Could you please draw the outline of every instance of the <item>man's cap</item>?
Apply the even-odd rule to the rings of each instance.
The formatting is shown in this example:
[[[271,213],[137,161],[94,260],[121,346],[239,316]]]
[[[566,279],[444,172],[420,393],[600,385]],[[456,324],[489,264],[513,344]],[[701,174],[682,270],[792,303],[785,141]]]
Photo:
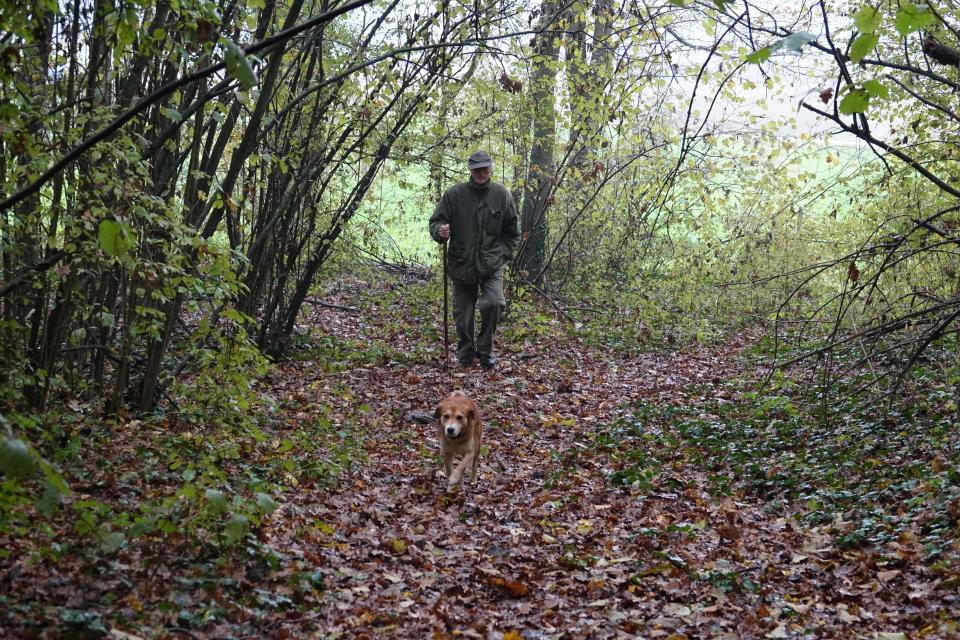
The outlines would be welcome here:
[[[481,168],[486,167],[491,167],[493,163],[491,157],[488,152],[481,150],[480,151],[476,151],[469,156],[468,163],[469,169]]]

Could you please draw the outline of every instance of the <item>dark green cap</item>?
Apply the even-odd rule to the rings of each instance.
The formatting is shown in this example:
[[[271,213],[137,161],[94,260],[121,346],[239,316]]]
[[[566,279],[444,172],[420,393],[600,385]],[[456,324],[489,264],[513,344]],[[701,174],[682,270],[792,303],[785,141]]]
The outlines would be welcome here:
[[[476,151],[469,156],[468,163],[468,168],[471,169],[487,167],[492,167],[493,162],[488,152],[482,150]]]

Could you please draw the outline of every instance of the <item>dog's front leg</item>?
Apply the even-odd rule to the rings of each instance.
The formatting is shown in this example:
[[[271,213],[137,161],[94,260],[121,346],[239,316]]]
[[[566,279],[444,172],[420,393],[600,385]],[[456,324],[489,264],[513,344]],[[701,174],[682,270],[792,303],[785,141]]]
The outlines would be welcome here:
[[[472,467],[470,479],[471,484],[475,484],[477,480],[478,463],[479,455],[479,451],[472,453],[471,461]]]
[[[445,474],[445,477],[449,480],[451,477],[453,467],[452,463],[453,461],[453,454],[447,451],[443,451],[443,458]]]
[[[463,475],[474,455],[467,453],[453,471],[453,474],[449,477],[447,489],[448,492],[456,492],[462,483]]]

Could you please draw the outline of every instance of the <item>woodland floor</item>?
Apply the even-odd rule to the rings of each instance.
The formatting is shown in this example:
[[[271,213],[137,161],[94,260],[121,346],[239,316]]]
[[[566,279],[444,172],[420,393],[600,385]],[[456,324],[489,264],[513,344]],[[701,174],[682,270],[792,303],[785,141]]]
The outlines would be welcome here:
[[[266,381],[284,401],[285,419],[292,430],[320,405],[333,425],[351,422],[359,461],[334,484],[302,480],[273,495],[280,507],[255,531],[260,544],[276,552],[271,561],[240,558],[211,563],[203,550],[174,537],[129,547],[108,560],[72,552],[56,559],[26,553],[27,540],[4,540],[18,550],[0,562],[0,588],[10,609],[0,628],[15,637],[98,637],[90,625],[66,624],[61,610],[96,612],[109,637],[220,638],[484,638],[502,640],[553,638],[958,638],[960,603],[956,584],[914,560],[920,552],[908,537],[894,542],[882,554],[870,547],[840,550],[822,525],[810,525],[747,495],[716,496],[703,469],[681,456],[670,457],[649,485],[611,482],[627,452],[642,447],[643,436],[627,427],[636,404],[686,406],[730,393],[750,336],[732,336],[721,345],[688,347],[623,358],[571,338],[551,316],[546,329],[521,332],[506,326],[500,341],[500,364],[493,370],[446,368],[420,354],[430,340],[400,320],[390,328],[364,304],[361,314],[316,305],[305,322],[313,334],[346,345],[378,345],[382,358],[335,366],[305,356],[276,365]],[[409,420],[413,411],[430,412],[442,395],[459,388],[476,398],[484,419],[484,451],[477,484],[452,497],[445,494],[434,425]],[[77,491],[105,502],[119,499],[136,458],[130,455],[114,474]],[[356,282],[323,300],[357,306]],[[116,448],[132,451],[139,437],[128,428],[116,437]]]

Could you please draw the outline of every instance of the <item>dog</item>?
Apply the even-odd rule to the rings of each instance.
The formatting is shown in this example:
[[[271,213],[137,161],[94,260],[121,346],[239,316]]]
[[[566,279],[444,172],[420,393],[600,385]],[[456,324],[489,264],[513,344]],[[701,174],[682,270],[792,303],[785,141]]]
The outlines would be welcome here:
[[[470,482],[476,483],[478,462],[480,454],[482,429],[480,415],[476,403],[461,391],[455,391],[437,406],[434,416],[438,421],[442,453],[447,480],[447,493],[457,493],[462,483],[462,478],[468,466],[472,466]],[[456,455],[461,457],[460,463],[454,469],[453,462]]]

